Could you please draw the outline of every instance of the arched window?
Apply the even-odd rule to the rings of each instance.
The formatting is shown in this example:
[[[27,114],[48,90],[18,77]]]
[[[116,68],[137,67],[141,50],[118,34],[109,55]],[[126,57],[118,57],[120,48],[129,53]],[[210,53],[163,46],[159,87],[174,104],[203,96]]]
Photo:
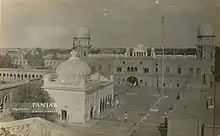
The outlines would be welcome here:
[[[141,85],[143,82],[143,80],[140,80]]]
[[[134,72],[134,68],[132,66],[131,68],[131,72]]]
[[[136,73],[138,69],[137,68],[137,67],[134,68],[135,70]]]
[[[35,75],[32,75],[32,78],[35,78]]]
[[[130,67],[127,67],[127,72],[130,72]]]
[[[145,83],[146,87],[148,84],[148,82],[146,80]]]
[[[9,94],[5,94],[3,98],[3,103],[6,103],[10,101],[10,95]]]
[[[179,83],[177,83],[177,87],[179,87]]]

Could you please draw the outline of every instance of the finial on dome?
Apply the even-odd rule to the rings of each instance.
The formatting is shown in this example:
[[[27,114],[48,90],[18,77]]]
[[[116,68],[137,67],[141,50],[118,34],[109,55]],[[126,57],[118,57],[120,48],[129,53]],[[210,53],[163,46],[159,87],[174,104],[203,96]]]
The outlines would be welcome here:
[[[70,54],[71,55],[69,59],[70,60],[79,60],[79,56],[78,58],[77,53],[75,50],[72,50]]]
[[[82,25],[80,28],[78,35],[78,37],[90,37],[90,31],[87,25]]]
[[[214,36],[215,34],[214,30],[210,24],[201,24],[201,26],[200,24],[197,31],[198,35],[199,36]]]

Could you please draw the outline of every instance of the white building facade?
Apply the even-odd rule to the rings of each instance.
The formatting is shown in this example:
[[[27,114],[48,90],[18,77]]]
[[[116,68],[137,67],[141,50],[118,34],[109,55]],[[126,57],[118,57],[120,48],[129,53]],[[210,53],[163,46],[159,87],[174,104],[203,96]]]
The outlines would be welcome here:
[[[77,57],[77,53],[75,51],[71,51],[71,56],[68,60],[59,65],[56,71],[56,74],[49,74],[44,77],[44,83],[43,87],[50,95],[55,101],[57,105],[57,111],[59,116],[58,119],[60,122],[64,122],[68,124],[75,123],[84,123],[94,117],[98,114],[105,111],[107,109],[112,107],[113,99],[114,95],[113,86],[113,77],[109,79],[102,76],[98,73],[93,74],[88,64],[84,62]]]

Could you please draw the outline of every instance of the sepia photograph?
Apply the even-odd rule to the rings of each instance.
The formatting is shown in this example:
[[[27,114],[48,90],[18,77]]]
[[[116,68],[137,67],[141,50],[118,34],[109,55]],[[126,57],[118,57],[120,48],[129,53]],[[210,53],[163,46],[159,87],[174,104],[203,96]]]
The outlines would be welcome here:
[[[0,0],[0,136],[220,136],[220,0]]]

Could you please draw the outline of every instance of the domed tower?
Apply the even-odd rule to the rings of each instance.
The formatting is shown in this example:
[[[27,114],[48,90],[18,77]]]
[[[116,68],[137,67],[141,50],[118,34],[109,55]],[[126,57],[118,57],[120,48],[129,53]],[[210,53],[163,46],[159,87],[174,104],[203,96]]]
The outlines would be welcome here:
[[[82,58],[84,57],[88,57],[89,50],[91,47],[90,40],[91,40],[89,28],[85,25],[81,26],[83,27],[80,27],[79,31],[76,37],[73,37],[73,48],[76,49],[78,57]]]
[[[213,28],[209,25],[200,25],[198,28],[197,45],[197,49],[198,59],[210,61],[214,61],[215,57],[215,34]]]

